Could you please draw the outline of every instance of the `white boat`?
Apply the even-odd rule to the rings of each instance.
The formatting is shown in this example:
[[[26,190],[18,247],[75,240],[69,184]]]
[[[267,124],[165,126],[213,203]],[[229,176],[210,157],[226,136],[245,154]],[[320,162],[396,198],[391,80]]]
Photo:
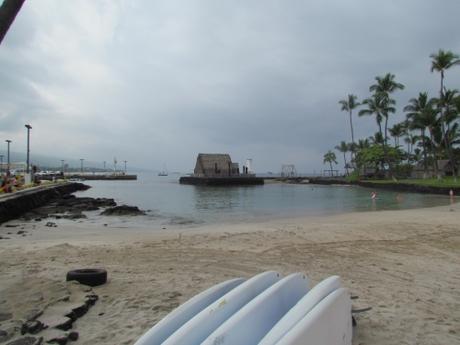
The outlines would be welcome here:
[[[336,276],[329,277],[310,290],[308,279],[298,272],[281,279],[280,273],[269,271],[257,275],[245,281],[240,278],[221,283],[199,294],[172,312],[140,338],[134,345],[217,345],[257,344],[264,345],[299,345],[303,344],[322,345],[351,345],[352,333],[351,301],[349,291],[341,286],[340,278]]]
[[[325,279],[312,288],[303,298],[299,300],[297,304],[290,309],[265,336],[260,342],[259,345],[272,345],[276,343],[298,323],[302,319],[323,299],[331,293],[341,287],[340,277],[336,276],[332,276],[326,279]]]
[[[199,345],[218,327],[242,307],[270,286],[277,282],[280,278],[280,274],[276,272],[271,271],[262,273],[246,281],[235,288],[203,310],[171,335],[167,340],[163,342],[163,345]]]
[[[352,339],[351,299],[348,289],[344,288],[339,288],[327,296],[322,300],[303,318],[287,333],[275,344],[280,345],[303,345],[307,344],[316,345],[351,345]]]
[[[207,338],[201,345],[227,344],[229,345],[252,344],[257,344],[272,327],[308,292],[308,280],[302,273],[294,273],[282,279],[264,291],[244,306],[236,313],[228,319]]]
[[[231,290],[245,281],[243,278],[237,278],[215,285],[192,298],[174,310],[144,334],[134,345],[159,345],[178,329],[197,314]]]

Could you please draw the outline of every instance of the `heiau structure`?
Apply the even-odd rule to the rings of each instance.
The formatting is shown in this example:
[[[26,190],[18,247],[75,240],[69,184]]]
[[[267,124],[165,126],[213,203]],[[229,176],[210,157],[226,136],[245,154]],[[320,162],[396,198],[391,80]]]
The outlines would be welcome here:
[[[232,161],[229,154],[206,154],[200,153],[197,158],[193,176],[185,176],[180,178],[180,183],[187,184],[214,185],[242,185],[263,184],[264,180],[255,176],[245,165],[240,174],[239,164]]]

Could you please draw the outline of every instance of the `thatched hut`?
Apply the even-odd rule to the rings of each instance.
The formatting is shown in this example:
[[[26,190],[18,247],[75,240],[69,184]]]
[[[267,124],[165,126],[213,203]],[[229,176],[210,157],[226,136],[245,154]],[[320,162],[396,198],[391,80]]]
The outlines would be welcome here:
[[[234,163],[232,162],[229,154],[206,154],[200,153],[197,158],[195,167],[194,172],[194,176],[201,177],[218,177],[239,176],[239,168],[238,163]]]

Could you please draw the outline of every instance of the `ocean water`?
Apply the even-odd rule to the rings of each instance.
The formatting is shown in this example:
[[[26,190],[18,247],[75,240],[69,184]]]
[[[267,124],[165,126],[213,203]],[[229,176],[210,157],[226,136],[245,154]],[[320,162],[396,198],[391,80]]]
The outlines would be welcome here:
[[[355,186],[330,186],[269,183],[262,186],[218,187],[179,185],[179,175],[171,175],[164,177],[143,173],[138,175],[138,181],[84,181],[93,188],[76,194],[78,196],[103,197],[114,198],[117,203],[135,206],[147,211],[147,217],[100,217],[98,211],[88,213],[89,221],[95,223],[105,223],[122,226],[128,222],[130,227],[134,225],[189,226],[222,222],[246,222],[283,217],[333,214],[354,211],[368,211],[393,210],[448,205],[451,200],[446,196],[380,191],[376,200],[370,199],[372,190]]]

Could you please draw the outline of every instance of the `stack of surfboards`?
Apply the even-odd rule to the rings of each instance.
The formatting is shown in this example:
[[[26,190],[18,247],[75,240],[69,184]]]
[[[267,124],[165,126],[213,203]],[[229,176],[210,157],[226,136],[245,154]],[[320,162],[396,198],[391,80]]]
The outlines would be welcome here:
[[[310,289],[309,281],[302,273],[295,273],[282,278],[278,272],[269,271],[257,275],[247,280],[239,278],[220,283],[197,295],[173,311],[142,336],[134,345],[196,345],[200,344],[213,345],[223,344],[242,345],[259,344],[263,345],[282,344],[351,345],[352,337],[351,302],[348,290],[342,287],[339,276],[331,276]]]

